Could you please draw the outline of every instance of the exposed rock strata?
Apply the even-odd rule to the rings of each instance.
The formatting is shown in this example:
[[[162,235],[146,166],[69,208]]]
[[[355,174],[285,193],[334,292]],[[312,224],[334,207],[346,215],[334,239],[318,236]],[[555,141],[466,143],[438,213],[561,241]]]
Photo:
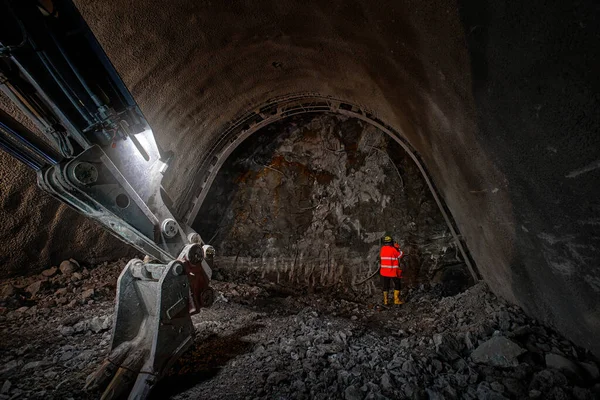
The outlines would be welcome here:
[[[290,118],[269,126],[245,142],[229,159],[221,169],[200,211],[195,227],[218,251],[218,267],[232,275],[251,273],[265,279],[310,289],[337,286],[341,288],[372,292],[378,284],[374,281],[361,282],[378,269],[381,240],[386,233],[397,239],[406,255],[405,283],[410,286],[435,280],[448,281],[446,267],[461,264],[452,236],[418,168],[400,146],[376,128],[359,120],[340,116],[324,114]],[[463,282],[468,280],[466,269],[455,270]]]

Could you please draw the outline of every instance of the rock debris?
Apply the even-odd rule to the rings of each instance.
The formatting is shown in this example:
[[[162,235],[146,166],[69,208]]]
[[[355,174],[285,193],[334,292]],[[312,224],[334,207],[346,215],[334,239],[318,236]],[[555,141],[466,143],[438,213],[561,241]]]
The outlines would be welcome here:
[[[436,290],[423,285],[408,292],[406,305],[396,308],[380,309],[371,297],[350,301],[332,293],[300,295],[276,292],[273,285],[214,281],[218,300],[214,306],[193,317],[196,333],[195,346],[178,361],[165,379],[156,388],[154,398],[193,399],[421,399],[594,399],[600,396],[600,376],[597,359],[547,327],[528,317],[518,308],[501,301],[480,283],[455,296],[443,297]],[[77,268],[43,273],[37,276],[3,281],[0,286],[0,399],[93,399],[99,394],[82,392],[85,379],[106,355],[109,347],[115,283],[125,261],[86,268],[71,262]],[[37,282],[37,290],[29,290]]]

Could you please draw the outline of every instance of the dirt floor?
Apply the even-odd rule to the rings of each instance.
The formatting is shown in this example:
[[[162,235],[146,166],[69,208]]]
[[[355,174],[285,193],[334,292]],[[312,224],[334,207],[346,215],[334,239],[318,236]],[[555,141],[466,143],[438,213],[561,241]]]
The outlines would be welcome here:
[[[406,293],[407,304],[383,309],[374,306],[376,298],[349,301],[330,294],[284,295],[273,285],[214,281],[213,286],[218,292],[216,304],[193,317],[197,335],[194,348],[181,359],[154,391],[154,399],[330,399],[515,399],[528,398],[551,399],[600,399],[598,360],[549,329],[528,318],[518,309],[499,300],[481,283],[455,296],[443,298],[435,288],[415,288]],[[0,282],[0,399],[97,399],[99,394],[82,392],[85,379],[105,356],[109,346],[114,290],[117,278],[126,261],[85,268],[74,262],[64,262],[58,270],[46,270],[42,275]]]

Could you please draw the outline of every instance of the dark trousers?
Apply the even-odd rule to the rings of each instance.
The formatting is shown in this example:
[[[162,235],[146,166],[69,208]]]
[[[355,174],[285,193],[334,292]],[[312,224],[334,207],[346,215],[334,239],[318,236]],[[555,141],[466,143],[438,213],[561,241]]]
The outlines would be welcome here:
[[[401,280],[400,278],[396,278],[381,276],[381,278],[382,288],[384,292],[388,292],[390,288],[390,284],[393,280],[395,290],[401,290]]]

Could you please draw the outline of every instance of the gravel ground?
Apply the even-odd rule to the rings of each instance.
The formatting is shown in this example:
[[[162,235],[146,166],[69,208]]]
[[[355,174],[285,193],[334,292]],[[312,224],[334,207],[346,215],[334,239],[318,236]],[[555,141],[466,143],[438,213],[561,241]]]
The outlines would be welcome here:
[[[404,306],[383,308],[374,305],[377,299],[348,300],[332,295],[283,295],[275,286],[214,281],[219,298],[214,306],[193,317],[197,335],[194,348],[185,355],[155,389],[153,398],[192,399],[380,399],[589,399],[600,398],[600,375],[596,358],[525,315],[522,311],[499,300],[481,283],[456,296],[443,297],[433,289],[411,290]],[[38,276],[0,282],[0,399],[96,399],[99,394],[82,392],[85,379],[105,356],[108,350],[115,283],[125,261],[87,269],[72,261]]]

